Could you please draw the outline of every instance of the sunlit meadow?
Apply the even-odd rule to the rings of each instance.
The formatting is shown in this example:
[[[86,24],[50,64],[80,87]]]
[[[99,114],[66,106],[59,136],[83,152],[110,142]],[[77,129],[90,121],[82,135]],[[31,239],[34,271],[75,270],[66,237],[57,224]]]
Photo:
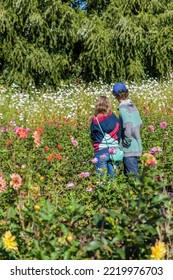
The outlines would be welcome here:
[[[125,178],[121,164],[116,178],[109,182],[105,176],[102,180],[96,173],[90,136],[90,119],[94,112],[95,102],[99,96],[106,95],[111,99],[114,113],[118,115],[117,104],[111,93],[111,85],[106,85],[101,82],[87,85],[81,82],[74,84],[62,84],[58,90],[47,89],[40,91],[33,87],[26,92],[22,91],[15,85],[9,88],[0,87],[0,190],[0,259],[45,259],[49,260],[66,259],[173,259],[173,229],[172,225],[173,211],[173,201],[172,197],[173,183],[173,173],[172,169],[173,157],[173,80],[158,83],[157,80],[149,80],[138,85],[134,83],[127,84],[130,96],[139,109],[143,122],[141,133],[143,148],[143,156],[139,159],[140,173],[139,178]]]

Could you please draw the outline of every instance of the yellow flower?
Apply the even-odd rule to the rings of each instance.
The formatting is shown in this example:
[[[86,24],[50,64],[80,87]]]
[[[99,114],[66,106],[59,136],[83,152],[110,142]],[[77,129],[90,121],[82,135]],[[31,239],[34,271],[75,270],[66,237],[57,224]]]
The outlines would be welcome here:
[[[34,209],[35,211],[39,211],[40,210],[40,206],[38,205],[34,205]]]
[[[165,243],[158,240],[157,240],[154,246],[151,247],[151,249],[152,253],[150,257],[151,257],[152,260],[163,260],[166,254],[166,247]]]
[[[5,232],[4,237],[2,237],[2,242],[4,247],[6,251],[17,251],[18,249],[17,244],[15,240],[16,237],[12,235],[10,231],[6,231],[8,232]]]

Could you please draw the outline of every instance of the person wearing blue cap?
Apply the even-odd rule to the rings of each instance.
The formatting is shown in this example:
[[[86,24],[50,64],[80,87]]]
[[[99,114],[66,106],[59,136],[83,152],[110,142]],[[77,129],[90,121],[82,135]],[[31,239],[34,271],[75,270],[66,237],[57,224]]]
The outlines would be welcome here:
[[[140,135],[140,130],[142,123],[142,121],[139,112],[137,108],[131,99],[129,99],[127,86],[121,82],[120,82],[113,85],[113,95],[117,100],[119,102],[119,106],[118,108],[119,112],[119,116],[121,128],[121,136],[120,145],[122,146],[124,153],[123,166],[124,164],[124,174],[127,175],[131,173],[132,174],[136,175],[139,173],[138,162],[138,157],[142,155],[142,143]]]

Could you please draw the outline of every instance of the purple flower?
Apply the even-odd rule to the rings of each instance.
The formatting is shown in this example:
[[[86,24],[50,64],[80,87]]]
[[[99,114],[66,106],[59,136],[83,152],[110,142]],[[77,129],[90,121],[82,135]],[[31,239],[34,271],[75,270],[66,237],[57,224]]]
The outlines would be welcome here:
[[[3,126],[1,129],[2,131],[7,132],[8,130],[8,128]]]
[[[153,147],[150,152],[150,154],[154,154],[153,155],[158,151],[157,148],[158,147]]]
[[[12,126],[14,126],[14,122],[12,121],[10,121],[9,125]]]
[[[158,147],[157,152],[160,153],[163,151],[162,148]]]
[[[149,125],[148,128],[151,132],[154,132],[154,126],[153,125]]]
[[[160,128],[166,128],[167,124],[167,122],[163,122],[159,124]]]
[[[81,172],[80,176],[81,174],[81,177],[85,178],[90,176],[89,172]]]
[[[98,159],[96,158],[94,158],[90,161],[94,164],[96,164],[98,161]]]
[[[162,148],[158,147],[154,147],[150,150],[150,154],[154,155],[156,152],[159,153],[163,152],[162,151]]]

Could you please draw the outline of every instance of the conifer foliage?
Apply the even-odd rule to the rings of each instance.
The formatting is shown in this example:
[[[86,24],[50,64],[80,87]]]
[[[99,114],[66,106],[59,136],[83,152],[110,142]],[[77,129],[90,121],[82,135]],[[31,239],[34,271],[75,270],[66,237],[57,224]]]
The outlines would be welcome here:
[[[172,71],[173,59],[173,0],[100,0],[94,1],[90,0],[86,1],[36,0],[1,0],[0,5],[0,76],[2,81],[9,84],[14,82],[25,87],[29,84],[33,84],[40,86],[44,83],[48,85],[57,86],[62,79],[78,78],[79,77],[88,81],[96,80],[100,78],[105,81],[110,82],[114,80],[123,79],[137,80],[146,78],[146,74],[152,77],[166,77]]]
[[[25,85],[34,83],[39,84],[46,83],[56,85],[61,78],[65,78],[70,72],[70,68],[72,64],[73,48],[76,38],[77,28],[75,11],[70,7],[68,3],[63,3],[59,0],[3,0],[0,9],[0,30],[1,40],[0,44],[1,52],[1,69],[4,79],[9,83],[14,82]]]

